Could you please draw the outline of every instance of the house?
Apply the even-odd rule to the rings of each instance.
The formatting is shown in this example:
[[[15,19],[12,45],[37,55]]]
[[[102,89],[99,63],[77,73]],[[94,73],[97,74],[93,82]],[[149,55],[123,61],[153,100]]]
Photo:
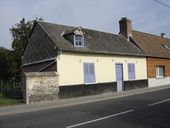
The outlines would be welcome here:
[[[170,84],[170,39],[169,39],[165,37],[165,33],[161,33],[161,35],[159,36],[151,34],[138,31],[132,30],[132,24],[130,20],[126,18],[123,18],[119,21],[124,25],[120,25],[120,34],[124,36],[124,37],[128,39],[132,42],[138,47],[143,50],[146,54],[147,66],[147,72],[149,87],[159,86],[163,85],[167,85]]]
[[[90,94],[95,94],[107,91],[121,91],[148,86],[147,76],[146,61],[146,55],[139,47],[129,40],[127,40],[124,36],[95,30],[87,29],[80,27],[73,27],[69,26],[50,23],[35,21],[29,41],[24,53],[23,57],[22,64],[23,73],[36,72],[58,72],[58,80],[59,96],[64,96],[68,97],[73,96],[80,96]],[[28,81],[26,86],[32,87]]]

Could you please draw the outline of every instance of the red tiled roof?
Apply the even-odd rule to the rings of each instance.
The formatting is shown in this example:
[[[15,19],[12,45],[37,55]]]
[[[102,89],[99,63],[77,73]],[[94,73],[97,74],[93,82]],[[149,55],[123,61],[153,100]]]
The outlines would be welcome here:
[[[136,44],[138,46],[148,55],[146,56],[155,57],[166,58],[170,58],[170,39],[161,37],[162,36],[158,36],[142,32],[136,31],[133,30],[132,33],[132,39]]]

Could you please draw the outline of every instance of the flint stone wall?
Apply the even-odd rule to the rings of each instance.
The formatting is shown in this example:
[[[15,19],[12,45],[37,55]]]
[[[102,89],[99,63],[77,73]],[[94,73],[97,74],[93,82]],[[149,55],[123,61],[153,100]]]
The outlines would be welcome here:
[[[27,104],[32,103],[43,101],[53,100],[58,99],[58,94],[59,90],[58,83],[58,73],[56,72],[29,72],[25,73],[25,96],[25,100]]]

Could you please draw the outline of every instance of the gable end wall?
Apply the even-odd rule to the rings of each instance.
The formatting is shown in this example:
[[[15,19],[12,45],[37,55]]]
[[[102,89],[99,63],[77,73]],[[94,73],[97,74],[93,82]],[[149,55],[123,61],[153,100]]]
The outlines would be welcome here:
[[[39,61],[45,60],[56,57],[58,52],[57,49],[57,47],[55,45],[46,33],[41,27],[39,24],[35,24],[37,25],[35,26],[32,34],[24,53],[22,63],[23,65],[36,62]]]

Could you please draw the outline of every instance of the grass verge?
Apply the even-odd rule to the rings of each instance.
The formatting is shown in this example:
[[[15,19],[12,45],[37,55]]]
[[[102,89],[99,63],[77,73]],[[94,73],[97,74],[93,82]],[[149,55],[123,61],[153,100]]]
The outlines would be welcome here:
[[[0,107],[3,106],[15,105],[19,104],[23,104],[24,102],[21,100],[13,99],[7,98],[0,96]]]

